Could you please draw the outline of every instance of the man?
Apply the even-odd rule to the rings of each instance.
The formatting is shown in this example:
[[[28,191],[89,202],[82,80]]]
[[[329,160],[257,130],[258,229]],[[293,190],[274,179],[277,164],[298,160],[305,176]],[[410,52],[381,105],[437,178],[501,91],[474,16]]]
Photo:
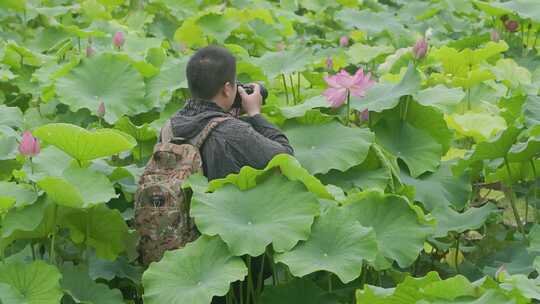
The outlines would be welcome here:
[[[277,154],[286,153],[293,155],[293,149],[289,144],[287,137],[261,115],[262,98],[259,84],[254,84],[254,92],[248,95],[243,88],[236,85],[236,59],[227,49],[216,46],[208,46],[197,51],[190,59],[187,65],[186,72],[188,86],[192,96],[186,103],[184,107],[172,117],[171,122],[174,136],[188,138],[192,138],[199,134],[212,118],[229,116],[238,90],[242,100],[242,109],[248,116],[225,120],[212,130],[200,150],[203,162],[204,175],[210,180],[224,177],[231,173],[237,173],[244,166],[249,166],[260,169],[265,167],[268,162]]]

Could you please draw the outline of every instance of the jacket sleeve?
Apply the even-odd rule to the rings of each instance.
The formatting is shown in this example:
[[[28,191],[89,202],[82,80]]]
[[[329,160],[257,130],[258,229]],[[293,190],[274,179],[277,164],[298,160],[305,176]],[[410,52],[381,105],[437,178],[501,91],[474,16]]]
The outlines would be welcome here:
[[[294,151],[287,138],[281,131],[269,122],[261,115],[257,113],[257,115],[249,117],[250,116],[242,117],[241,120],[245,121],[251,125],[253,129],[263,136],[282,145],[282,146],[288,150],[288,152],[282,152],[287,153],[294,156]]]
[[[252,124],[245,121],[236,119],[225,121],[215,128],[205,142],[202,149],[203,155],[205,172],[210,179],[223,177],[230,173],[236,173],[244,166],[250,166],[259,169],[264,168],[267,164],[275,155],[283,153],[293,155],[293,150],[284,134],[261,117],[256,119]]]

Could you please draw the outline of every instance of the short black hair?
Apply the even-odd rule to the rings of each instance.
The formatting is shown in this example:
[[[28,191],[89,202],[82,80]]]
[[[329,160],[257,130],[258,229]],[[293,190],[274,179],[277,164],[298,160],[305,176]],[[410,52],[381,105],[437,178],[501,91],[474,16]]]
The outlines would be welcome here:
[[[213,97],[218,93],[220,88],[228,81],[233,84],[236,77],[236,58],[225,48],[216,45],[212,45],[199,49],[189,60],[186,69],[186,75],[188,82],[188,86],[191,93],[192,97],[197,98],[209,99]]]

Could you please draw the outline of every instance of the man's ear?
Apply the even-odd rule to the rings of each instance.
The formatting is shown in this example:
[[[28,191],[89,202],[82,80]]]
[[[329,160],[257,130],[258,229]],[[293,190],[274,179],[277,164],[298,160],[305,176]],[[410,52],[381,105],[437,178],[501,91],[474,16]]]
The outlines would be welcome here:
[[[222,89],[222,93],[223,93],[225,97],[230,97],[234,92],[233,88],[230,82],[227,81],[224,85]]]

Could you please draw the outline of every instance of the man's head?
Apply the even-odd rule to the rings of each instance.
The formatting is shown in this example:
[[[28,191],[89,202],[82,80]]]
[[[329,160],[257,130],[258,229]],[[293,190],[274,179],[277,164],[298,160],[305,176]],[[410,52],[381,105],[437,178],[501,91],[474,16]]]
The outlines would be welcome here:
[[[234,101],[236,94],[236,59],[227,49],[217,46],[210,46],[200,49],[191,57],[187,65],[186,72],[189,87],[192,97],[212,100],[225,109],[230,109]]]

